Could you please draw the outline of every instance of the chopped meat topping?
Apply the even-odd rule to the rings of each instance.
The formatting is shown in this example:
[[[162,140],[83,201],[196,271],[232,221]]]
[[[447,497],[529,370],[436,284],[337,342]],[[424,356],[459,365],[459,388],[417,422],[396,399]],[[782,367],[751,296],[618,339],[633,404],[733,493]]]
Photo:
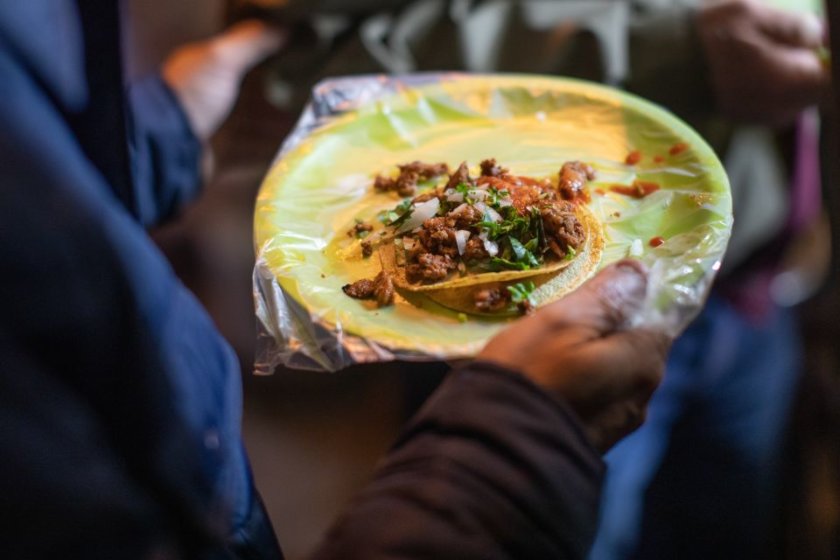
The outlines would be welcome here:
[[[460,184],[471,184],[472,180],[469,175],[469,170],[466,162],[462,162],[456,171],[450,175],[446,188],[451,189],[455,189]]]
[[[499,177],[508,173],[507,169],[497,165],[495,158],[491,158],[481,162],[480,165],[481,171],[481,175],[485,177]]]
[[[350,284],[348,284],[342,287],[342,289],[346,295],[356,299],[369,299],[373,296],[375,287],[374,280],[368,279],[362,279]]]
[[[511,190],[511,197],[513,205],[521,215],[528,212],[530,207],[537,205],[543,198],[548,199],[552,196],[550,191],[543,190],[537,187],[531,186],[524,186]]]
[[[410,163],[398,166],[401,174],[411,173],[415,174],[424,180],[429,179],[449,173],[449,169],[447,163],[429,164],[418,161],[415,161]]]
[[[527,299],[518,303],[517,306],[518,310],[524,315],[528,315],[532,314],[535,310],[533,305],[529,299]]]
[[[419,179],[419,175],[414,172],[403,172],[397,179],[395,185],[395,189],[400,196],[411,196],[415,194],[417,186],[417,182]]]
[[[393,179],[379,175],[377,175],[374,181],[374,188],[378,191],[383,191],[383,192],[395,190],[396,186],[396,183]]]
[[[410,163],[398,166],[400,172],[397,178],[393,179],[379,175],[374,179],[374,188],[380,192],[395,191],[401,196],[411,196],[415,194],[418,181],[428,179],[448,173],[448,167],[445,163],[433,164],[428,164],[416,161]]]
[[[426,220],[423,225],[421,230],[417,235],[418,240],[428,252],[439,254],[455,258],[458,254],[457,243],[455,233],[455,228],[456,222],[452,218],[446,217],[437,217]]]
[[[374,294],[378,307],[384,307],[393,304],[395,291],[392,279],[389,273],[383,271],[374,279]]]
[[[486,312],[497,312],[503,310],[508,307],[511,301],[511,296],[508,290],[500,288],[490,288],[478,291],[474,297],[474,302],[475,306],[479,311]]]
[[[463,257],[464,261],[475,261],[488,258],[489,256],[482,240],[476,236],[472,236],[467,242],[465,246]]]
[[[389,273],[382,271],[373,279],[363,279],[353,283],[345,285],[342,289],[347,295],[356,299],[375,299],[379,308],[393,304],[395,291],[392,279]]]
[[[542,208],[541,213],[545,233],[548,239],[548,245],[558,258],[565,258],[569,252],[569,247],[576,248],[581,246],[584,241],[584,232],[583,227],[574,212],[570,204],[566,203]]]
[[[466,229],[483,220],[483,214],[479,209],[472,205],[465,204],[460,206],[450,213],[449,217],[454,219],[454,225],[459,229]]]
[[[444,280],[450,271],[457,269],[457,264],[453,259],[446,255],[435,255],[431,253],[423,253],[418,256],[415,264],[407,265],[406,272],[409,281],[414,282],[420,281],[429,282]]]
[[[580,197],[587,182],[594,180],[596,176],[593,167],[578,161],[564,163],[560,171],[558,188],[561,195],[565,200],[574,200]]]
[[[361,244],[362,254],[364,258],[369,258],[373,253],[373,247],[370,241],[362,241]]]
[[[370,233],[373,229],[373,225],[362,222],[357,222],[348,232],[348,236],[353,237],[364,237],[366,233]]]

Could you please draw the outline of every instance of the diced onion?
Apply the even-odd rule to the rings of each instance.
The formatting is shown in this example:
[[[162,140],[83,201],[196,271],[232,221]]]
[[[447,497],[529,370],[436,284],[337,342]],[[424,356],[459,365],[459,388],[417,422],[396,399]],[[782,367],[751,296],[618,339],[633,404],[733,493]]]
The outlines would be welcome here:
[[[423,224],[426,220],[435,216],[440,206],[440,202],[438,198],[433,198],[427,201],[415,204],[414,209],[411,215],[399,228],[396,233],[398,234],[415,229]]]
[[[639,257],[643,255],[643,245],[641,239],[634,239],[632,242],[628,252],[628,256],[635,257]]]
[[[502,216],[495,210],[491,206],[487,206],[484,210],[485,214],[489,216],[490,220],[497,223],[503,220]]]
[[[513,205],[513,202],[511,198],[500,198],[498,202],[499,207],[509,207]]]
[[[493,241],[489,240],[484,240],[483,244],[485,249],[490,257],[495,257],[499,252],[499,248],[497,243]]]
[[[467,242],[469,240],[471,233],[467,230],[459,230],[455,232],[455,237],[459,254],[463,256]]]
[[[467,191],[467,196],[472,199],[478,201],[482,201],[486,199],[489,194],[487,190],[483,189],[471,189]]]
[[[412,251],[415,246],[417,242],[414,238],[408,237],[405,237],[401,238],[403,245],[404,249],[407,251]]]
[[[499,253],[499,248],[497,243],[489,239],[486,232],[482,232],[480,235],[480,239],[482,240],[484,247],[486,251],[490,257],[494,257]]]
[[[473,205],[477,210],[483,214],[487,208],[486,204],[482,202],[477,202]]]
[[[452,189],[447,189],[445,193],[447,197],[447,201],[460,203],[464,202],[464,197],[463,193],[458,192]]]
[[[449,213],[449,216],[454,217],[460,216],[469,206],[467,203],[463,203],[457,207]]]

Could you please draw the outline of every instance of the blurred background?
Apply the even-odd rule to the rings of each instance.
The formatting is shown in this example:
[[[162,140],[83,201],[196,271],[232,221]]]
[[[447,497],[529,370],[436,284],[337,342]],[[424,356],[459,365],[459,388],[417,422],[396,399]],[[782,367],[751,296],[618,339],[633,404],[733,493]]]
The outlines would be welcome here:
[[[245,391],[245,438],[258,485],[289,560],[297,560],[310,551],[336,514],[368,478],[376,462],[395,437],[403,423],[443,377],[447,367],[442,364],[390,364],[384,367],[358,367],[335,374],[316,374],[279,370],[270,378],[252,375],[256,329],[251,291],[253,206],[259,185],[286,134],[292,129],[312,84],[330,75],[401,69],[398,63],[360,54],[365,33],[376,33],[376,25],[388,27],[389,21],[366,21],[362,30],[356,14],[331,8],[322,18],[294,24],[290,48],[258,67],[246,79],[237,105],[228,121],[211,141],[216,164],[203,195],[177,222],[153,232],[156,240],[186,284],[197,294],[240,357]],[[828,279],[829,235],[825,219],[817,219],[789,253],[776,286],[778,302],[795,306],[801,320],[806,370],[828,374],[840,370],[837,341],[840,328],[840,291]],[[282,0],[182,0],[178,2],[128,1],[126,28],[128,65],[132,77],[154,71],[169,52],[178,45],[211,36],[233,20],[251,14],[277,19]],[[591,72],[609,75],[610,69],[572,52],[565,55],[577,65],[571,73],[585,77]],[[790,151],[792,131],[781,131],[776,138],[782,154]],[[431,67],[446,68],[445,48],[440,55],[425,53]],[[815,6],[819,1],[784,0],[778,3],[797,8]],[[549,72],[552,68],[532,67],[525,70]]]

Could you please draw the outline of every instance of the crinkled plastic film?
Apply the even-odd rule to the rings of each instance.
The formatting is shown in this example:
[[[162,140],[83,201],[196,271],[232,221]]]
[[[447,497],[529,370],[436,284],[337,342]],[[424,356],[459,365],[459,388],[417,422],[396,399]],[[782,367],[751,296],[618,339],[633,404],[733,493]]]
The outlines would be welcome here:
[[[351,258],[353,239],[346,234],[357,218],[372,220],[378,211],[394,207],[398,199],[371,192],[372,177],[409,161],[445,161],[453,167],[465,159],[473,166],[486,157],[494,157],[518,175],[553,176],[564,162],[579,158],[597,169],[590,207],[603,224],[606,243],[600,268],[627,256],[641,259],[650,269],[648,300],[631,323],[678,335],[701,309],[725,251],[731,230],[731,195],[724,170],[710,148],[693,130],[669,113],[642,100],[608,88],[572,80],[529,76],[421,74],[400,77],[364,76],[322,81],[292,134],[287,138],[261,189],[256,208],[254,292],[259,329],[256,373],[269,374],[278,366],[332,372],[355,363],[395,360],[459,359],[473,356],[491,336],[509,324],[510,320],[467,319],[430,302],[419,308],[403,301],[383,310],[344,295],[340,286],[378,272],[377,258]],[[611,191],[613,185],[630,185],[637,179],[656,183],[662,188],[641,199]],[[642,161],[628,166],[624,160],[631,151],[640,151]],[[650,240],[663,238],[661,247]]]

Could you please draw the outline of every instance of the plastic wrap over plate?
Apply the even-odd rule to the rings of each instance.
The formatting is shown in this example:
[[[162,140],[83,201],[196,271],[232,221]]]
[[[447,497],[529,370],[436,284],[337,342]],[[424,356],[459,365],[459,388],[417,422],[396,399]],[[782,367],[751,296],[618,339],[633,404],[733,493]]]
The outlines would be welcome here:
[[[392,360],[449,360],[472,357],[492,336],[514,319],[466,318],[429,302],[414,305],[399,297],[396,305],[382,308],[345,296],[341,286],[378,273],[379,260],[348,257],[351,238],[346,234],[357,218],[368,220],[400,201],[389,194],[372,193],[372,178],[409,161],[445,162],[454,167],[466,159],[472,166],[491,156],[520,176],[554,177],[564,161],[579,160],[592,164],[598,176],[590,186],[590,209],[604,226],[605,244],[599,268],[627,256],[641,259],[651,269],[647,302],[633,323],[678,334],[701,309],[731,233],[731,195],[724,170],[709,146],[689,127],[664,109],[619,91],[579,81],[535,76],[423,74],[400,77],[368,76],[327,80],[315,88],[310,104],[284,145],[260,189],[255,218],[256,267],[254,273],[254,292],[259,328],[257,373],[271,373],[277,366],[334,371],[355,363]],[[614,185],[630,185],[637,180],[656,184],[660,189],[639,199],[613,190]],[[638,151],[642,160],[628,166],[627,154]]]

